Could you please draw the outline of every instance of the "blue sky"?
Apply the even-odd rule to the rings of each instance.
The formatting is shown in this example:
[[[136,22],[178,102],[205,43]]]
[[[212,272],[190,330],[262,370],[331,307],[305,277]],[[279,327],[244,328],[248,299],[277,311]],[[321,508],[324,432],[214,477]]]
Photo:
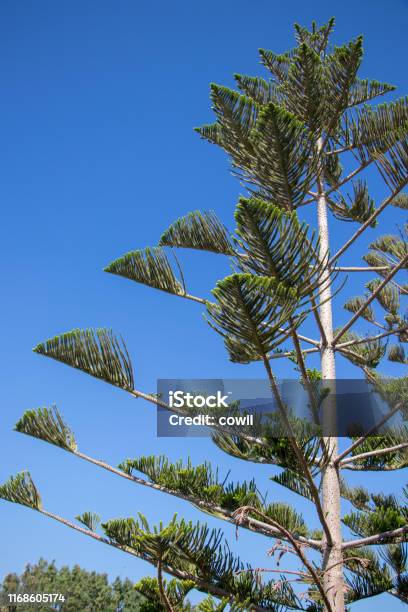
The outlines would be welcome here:
[[[190,519],[200,518],[197,512],[181,501],[133,486],[39,441],[14,433],[11,428],[25,409],[56,403],[74,430],[82,451],[115,464],[128,457],[165,452],[172,460],[190,455],[196,464],[209,458],[236,479],[258,477],[261,490],[269,489],[269,499],[289,500],[304,510],[307,520],[313,522],[311,508],[293,495],[267,483],[271,468],[238,462],[219,452],[208,440],[156,439],[155,412],[150,406],[81,373],[31,353],[32,346],[49,337],[76,327],[107,326],[123,334],[133,359],[137,387],[154,392],[157,378],[209,378],[259,376],[259,366],[241,367],[228,362],[221,340],[202,321],[200,306],[103,273],[103,266],[129,250],[155,244],[168,223],[192,209],[215,209],[228,226],[242,186],[230,175],[225,154],[201,141],[192,128],[210,120],[209,82],[233,85],[233,73],[261,74],[257,53],[259,46],[281,52],[293,45],[292,23],[307,24],[337,16],[335,42],[339,43],[364,33],[366,54],[361,75],[397,84],[399,96],[407,92],[406,62],[407,1],[282,2],[230,0],[201,2],[59,1],[0,2],[0,68],[2,76],[1,117],[2,174],[0,192],[3,208],[0,234],[3,295],[0,306],[2,323],[0,441],[0,480],[28,467],[42,494],[45,508],[70,518],[86,510],[97,510],[104,519],[144,512],[152,522],[169,519],[175,512]],[[2,548],[0,574],[21,570],[26,562],[44,558],[137,579],[151,571],[147,565],[81,536],[25,508],[1,502]],[[206,296],[218,278],[229,272],[225,262],[215,256],[186,252],[182,257],[190,292]],[[243,533],[236,543],[233,527],[224,527],[232,547],[253,562],[265,566],[269,541]],[[364,483],[376,490],[391,490],[405,482],[399,474],[385,478],[364,476]],[[355,610],[399,609],[399,602],[389,597],[356,604]],[[395,208],[383,217],[383,229],[389,233],[404,219]],[[335,224],[334,246],[340,244],[354,229],[351,224]],[[372,177],[372,195],[379,200],[387,192],[376,177]],[[360,262],[362,242],[345,257],[344,264]],[[366,277],[350,280],[346,288],[356,294]],[[349,318],[340,308],[342,298],[335,310],[337,325]],[[342,363],[343,377],[360,375],[352,366]],[[279,365],[276,373],[290,375],[292,370]],[[312,221],[314,210],[305,213]]]

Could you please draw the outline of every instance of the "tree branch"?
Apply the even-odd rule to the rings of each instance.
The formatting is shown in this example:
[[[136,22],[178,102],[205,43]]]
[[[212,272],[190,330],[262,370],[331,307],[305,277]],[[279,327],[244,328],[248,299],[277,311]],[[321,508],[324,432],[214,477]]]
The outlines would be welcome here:
[[[305,342],[313,345],[320,348],[320,342],[314,339],[312,339],[296,332],[298,338],[303,341]],[[282,332],[286,333],[287,329],[286,331],[284,328],[279,328],[279,331]]]
[[[372,545],[377,545],[390,543],[390,540],[393,541],[408,532],[408,524],[404,526],[393,530],[380,533],[364,538],[356,540],[352,540],[344,542],[342,546],[343,550],[360,547]]]
[[[366,434],[360,437],[352,444],[341,453],[338,456],[335,461],[338,464],[348,455],[365,441],[369,436],[373,434],[383,425],[395,414],[399,411],[401,407],[401,403],[399,403],[377,423],[373,425]]]
[[[348,272],[380,272],[389,270],[391,266],[336,266],[331,270],[335,271]]]
[[[294,356],[293,355],[293,351],[287,351],[279,353],[275,353],[268,355],[268,359],[271,360]],[[308,354],[315,353],[320,351],[320,348],[316,347],[315,348],[305,349],[301,352]]]
[[[408,326],[403,327],[392,330],[389,330],[383,333],[363,338],[352,340],[342,343],[336,345],[336,351],[346,347],[351,346],[362,343],[375,341],[383,338],[393,334],[398,334],[408,330]]]
[[[405,264],[408,260],[408,255],[406,255],[391,271],[371,294],[367,299],[355,313],[348,322],[336,335],[333,340],[333,346],[340,339],[359,317],[360,317],[367,307],[376,297],[381,291],[395,275]]]
[[[199,509],[216,515],[223,520],[235,524],[233,517],[233,512],[212,503],[208,503],[193,495],[184,493],[156,483],[152,482],[140,477],[131,475],[118,469],[103,461],[96,459],[76,450],[71,453],[76,456],[108,471],[137,484],[147,487],[160,492],[168,494],[191,503]],[[252,531],[268,537],[275,537],[279,535],[277,531],[272,529],[269,525],[250,517],[248,519],[248,529]],[[311,539],[301,536],[296,536],[299,542],[304,545],[307,545],[319,551],[322,543],[318,540]]]
[[[152,560],[142,553],[137,552],[129,547],[112,542],[111,540],[92,531],[79,526],[66,519],[44,509],[40,508],[38,512],[77,531],[102,543],[109,545],[135,557],[139,558],[152,564]],[[213,595],[219,598],[227,598],[231,601],[231,594],[230,592],[210,583],[200,579],[196,576],[185,571],[179,570],[166,564],[163,568],[165,572],[181,580],[190,580],[194,582],[199,590]],[[260,606],[254,605],[252,609],[256,612],[265,612],[265,608]]]
[[[389,204],[394,200],[397,194],[405,187],[408,182],[408,178],[398,189],[393,191],[391,195],[386,198],[382,203],[366,221],[355,233],[338,251],[331,259],[328,265],[332,265],[354,242],[372,223],[377,217],[386,207]]]
[[[236,511],[234,514],[238,522],[244,519],[245,521],[246,514],[250,512],[258,514],[265,521],[269,523],[279,530],[283,536],[290,541],[299,558],[308,571],[320,593],[328,612],[332,612],[332,607],[324,589],[320,579],[312,564],[308,560],[302,549],[293,537],[291,533],[278,523],[257,509],[250,506],[244,506]]]
[[[325,197],[327,197],[332,193],[337,190],[356,176],[362,171],[375,161],[373,158],[371,158],[365,162],[361,164],[340,181],[336,186],[331,188],[326,192],[324,194]],[[306,200],[300,204],[295,208],[314,202],[316,200],[316,196],[307,200]]]
[[[391,447],[379,449],[363,453],[347,458],[340,462],[340,467],[342,467],[346,464],[350,463],[373,456],[379,456],[407,448],[408,448],[408,442],[402,443]]]

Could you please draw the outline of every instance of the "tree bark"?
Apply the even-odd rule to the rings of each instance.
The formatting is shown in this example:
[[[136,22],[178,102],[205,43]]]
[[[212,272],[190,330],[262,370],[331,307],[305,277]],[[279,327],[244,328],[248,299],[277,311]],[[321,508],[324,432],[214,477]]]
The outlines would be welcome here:
[[[328,282],[329,274],[327,269],[323,290],[320,297],[320,318],[325,332],[326,342],[322,342],[321,353],[321,368],[323,380],[331,381],[330,385],[332,392],[324,405],[323,431],[325,444],[330,458],[322,474],[322,506],[331,535],[332,545],[327,542],[327,538],[323,537],[323,585],[333,612],[344,612],[345,608],[344,599],[344,588],[341,519],[341,504],[339,470],[335,462],[338,455],[338,437],[334,435],[336,428],[336,400],[334,395],[336,375],[335,362],[335,353],[333,347],[333,330],[331,288]],[[327,203],[324,188],[323,175],[318,176],[318,198],[317,202],[318,226],[320,241],[320,258],[327,258],[329,246],[329,234],[327,212]],[[319,154],[322,142],[319,138],[318,147]]]

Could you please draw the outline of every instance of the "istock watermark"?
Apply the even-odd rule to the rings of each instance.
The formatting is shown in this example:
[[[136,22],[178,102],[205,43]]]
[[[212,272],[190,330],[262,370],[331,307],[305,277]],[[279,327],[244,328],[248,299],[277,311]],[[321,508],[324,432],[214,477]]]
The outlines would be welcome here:
[[[346,436],[367,434],[378,435],[402,426],[397,416],[383,421],[390,408],[364,379],[341,379],[334,381],[323,380],[307,388],[301,381],[293,379],[283,379],[278,382],[281,409],[266,379],[158,379],[157,393],[165,407],[159,407],[157,414],[157,437],[197,437],[209,436],[216,431],[223,434],[254,439],[302,434],[311,436],[328,435]],[[282,415],[282,406],[284,406],[284,419]],[[327,421],[331,430],[327,432]]]
[[[195,395],[189,392],[185,393],[182,389],[177,391],[169,391],[169,408],[180,408],[184,407],[191,408],[201,408],[205,407],[212,408],[228,408],[227,400],[230,393],[223,395],[221,391],[217,391],[215,395],[201,395],[199,394]]]

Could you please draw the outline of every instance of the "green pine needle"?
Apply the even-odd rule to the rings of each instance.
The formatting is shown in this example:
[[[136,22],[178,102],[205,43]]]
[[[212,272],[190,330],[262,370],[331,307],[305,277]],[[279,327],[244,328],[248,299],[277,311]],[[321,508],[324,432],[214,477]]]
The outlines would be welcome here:
[[[101,517],[96,513],[87,511],[82,514],[75,517],[77,521],[81,523],[85,526],[92,531],[95,532],[97,528],[100,523]]]
[[[38,510],[42,508],[41,497],[28,471],[24,471],[10,477],[4,484],[0,486],[0,498],[11,502],[16,503]]]
[[[175,276],[165,252],[161,247],[154,247],[130,252],[108,265],[103,271],[121,276],[145,285],[173,294],[183,296],[186,294],[185,289]]]
[[[229,233],[213,211],[206,212],[194,211],[182,217],[173,223],[162,235],[159,242],[159,246],[181,247],[209,251],[216,253],[228,255],[234,255],[235,253],[230,241]]]
[[[117,338],[111,330],[102,328],[96,330],[88,329],[83,330],[77,329],[50,339],[36,346],[33,350],[37,353],[54,359],[126,390],[134,390],[133,369],[126,346],[122,338]]]

